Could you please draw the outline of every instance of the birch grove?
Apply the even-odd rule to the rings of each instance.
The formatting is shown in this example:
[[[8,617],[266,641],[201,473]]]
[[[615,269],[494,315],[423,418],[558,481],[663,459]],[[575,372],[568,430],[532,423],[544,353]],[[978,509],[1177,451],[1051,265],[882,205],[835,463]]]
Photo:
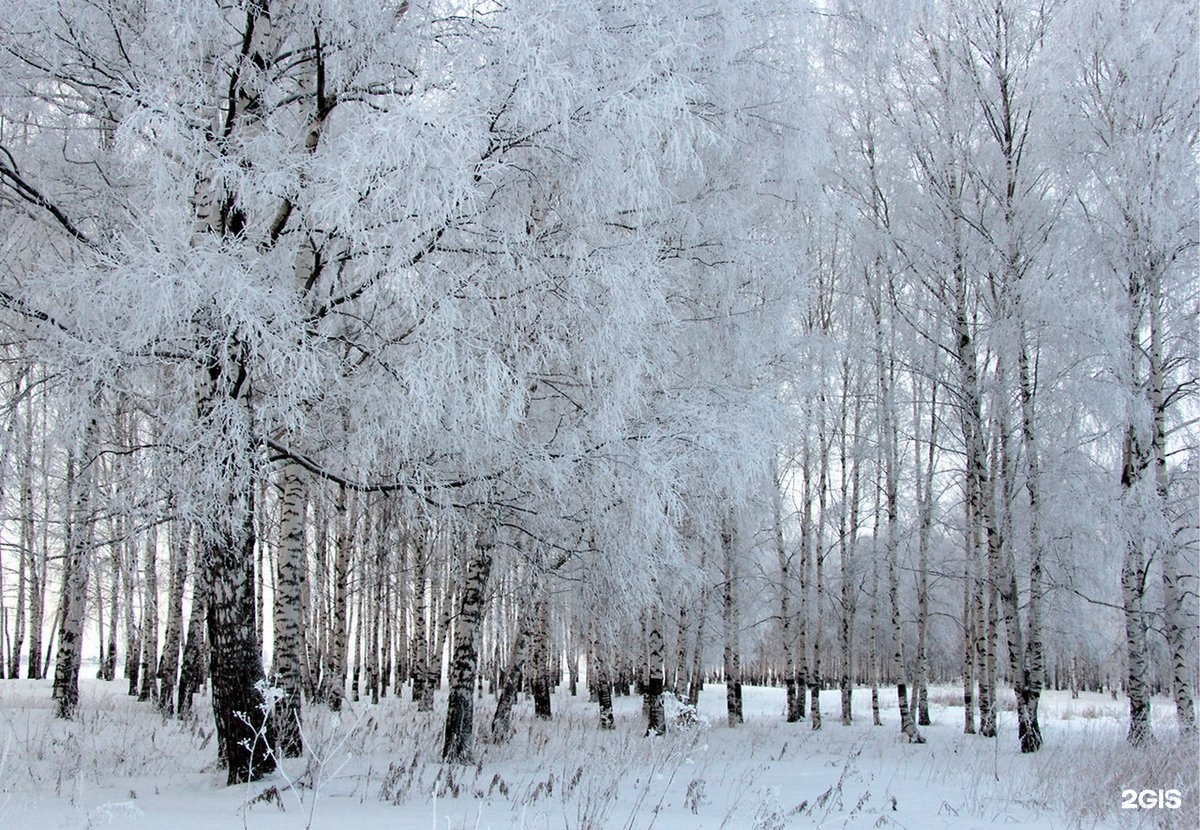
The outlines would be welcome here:
[[[230,785],[256,780],[306,752],[305,713],[406,701],[414,718],[440,719],[444,762],[474,765],[480,743],[509,741],[525,712],[555,724],[561,695],[589,696],[599,730],[614,728],[614,697],[641,695],[646,736],[663,736],[693,709],[705,684],[724,683],[725,726],[738,728],[749,686],[786,687],[781,722],[822,730],[874,728],[894,711],[901,743],[925,743],[932,685],[951,686],[965,732],[1039,752],[1043,691],[1082,687],[1128,698],[1130,743],[1151,742],[1153,696],[1169,696],[1181,731],[1196,731],[1200,345],[1197,11],[1186,4],[954,0],[898,5],[846,0],[800,9],[784,3],[524,4],[275,0],[184,3],[0,2],[0,68],[10,87],[0,111],[0,215],[7,226],[0,279],[0,640],[0,674],[38,680],[52,667],[55,714],[75,718],[83,666],[169,717],[190,717],[198,699],[212,703],[216,754]],[[852,718],[855,690],[869,689],[873,723]],[[836,690],[841,720],[822,720],[822,692]]]

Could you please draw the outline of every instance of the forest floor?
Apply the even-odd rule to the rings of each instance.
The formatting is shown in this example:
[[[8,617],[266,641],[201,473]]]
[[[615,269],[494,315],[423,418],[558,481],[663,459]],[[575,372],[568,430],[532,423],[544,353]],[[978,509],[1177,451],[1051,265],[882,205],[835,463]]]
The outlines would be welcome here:
[[[408,700],[349,703],[339,716],[317,706],[306,710],[305,731],[310,757],[286,761],[282,771],[249,786],[227,787],[216,763],[208,699],[198,699],[196,719],[167,721],[126,695],[124,682],[84,681],[78,719],[68,723],[52,718],[49,682],[0,680],[0,829],[21,830],[104,827],[203,830],[240,827],[252,830],[411,828],[456,830],[460,828],[625,828],[643,830],[833,827],[838,828],[1194,828],[1200,826],[1197,745],[1177,737],[1170,703],[1155,698],[1156,743],[1136,752],[1124,743],[1126,702],[1097,694],[1046,693],[1041,710],[1046,747],[1031,757],[1018,753],[1013,712],[1003,712],[999,740],[963,735],[959,692],[949,687],[931,689],[933,726],[923,728],[927,744],[909,745],[899,733],[894,690],[881,690],[885,726],[872,727],[869,690],[855,690],[853,725],[841,726],[838,693],[822,694],[823,730],[783,722],[783,689],[745,687],[745,724],[733,730],[724,723],[724,686],[710,684],[701,695],[699,724],[673,727],[664,737],[645,738],[639,698],[616,698],[616,730],[597,731],[595,705],[559,692],[553,722],[534,721],[529,701],[517,705],[514,737],[505,744],[479,743],[476,766],[448,767],[438,764],[445,700],[433,714],[419,714]],[[1123,790],[1180,790],[1181,808],[1122,809]],[[477,711],[477,727],[490,721],[491,699],[483,699]]]

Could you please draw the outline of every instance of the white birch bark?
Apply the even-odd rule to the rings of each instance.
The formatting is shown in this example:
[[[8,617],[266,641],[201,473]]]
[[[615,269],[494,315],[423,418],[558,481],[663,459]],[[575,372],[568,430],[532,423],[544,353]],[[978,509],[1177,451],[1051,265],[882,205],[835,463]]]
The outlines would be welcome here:
[[[468,561],[460,597],[450,670],[450,687],[442,754],[443,762],[466,764],[474,762],[474,708],[473,693],[478,665],[478,639],[486,591],[491,570],[496,528],[489,516],[476,536],[473,554]]]
[[[736,549],[737,544],[736,518],[730,513],[726,513],[721,528],[721,541],[724,559],[723,616],[723,662],[726,686],[726,698],[727,720],[730,727],[743,723],[739,634],[740,618],[738,607],[738,575]]]
[[[163,649],[158,668],[159,691],[158,704],[161,712],[168,715],[174,711],[179,664],[182,642],[183,610],[183,597],[188,568],[190,529],[180,521],[174,521],[169,536],[169,574],[167,618]]]
[[[158,672],[158,582],[157,578],[158,538],[157,518],[152,516],[151,525],[147,531],[143,562],[142,601],[141,662],[139,671],[140,679],[138,701],[158,700],[157,676]]]
[[[303,471],[298,464],[289,463],[281,470],[280,541],[276,564],[276,589],[274,603],[274,683],[283,693],[276,705],[275,714],[279,748],[284,757],[299,757],[303,750],[301,731],[302,677],[302,658],[305,637],[304,624],[308,610],[301,601],[307,573],[305,530],[307,491]]]
[[[53,690],[57,717],[73,719],[79,698],[78,676],[82,654],[82,641],[94,524],[91,519],[91,509],[96,461],[91,455],[97,422],[92,418],[78,447],[71,450],[68,456],[66,478],[68,499],[62,585],[58,616],[58,644]]]

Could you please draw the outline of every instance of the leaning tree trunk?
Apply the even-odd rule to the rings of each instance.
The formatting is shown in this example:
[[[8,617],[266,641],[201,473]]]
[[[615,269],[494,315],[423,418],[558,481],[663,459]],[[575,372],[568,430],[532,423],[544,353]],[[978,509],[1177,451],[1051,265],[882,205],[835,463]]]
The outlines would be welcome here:
[[[464,764],[473,762],[474,729],[473,694],[478,664],[477,640],[483,615],[484,598],[492,563],[492,553],[495,543],[495,529],[489,516],[476,538],[474,554],[467,565],[455,629],[453,657],[450,668],[450,685],[442,755],[445,762]]]
[[[534,635],[534,628],[538,617],[526,603],[521,611],[521,621],[517,635],[512,644],[512,651],[508,664],[503,673],[491,726],[491,740],[498,742],[507,740],[511,733],[511,716],[522,682],[527,652]]]
[[[276,585],[274,607],[274,683],[282,693],[274,712],[279,748],[284,757],[299,757],[303,750],[301,733],[302,657],[305,637],[304,626],[308,611],[302,602],[306,575],[305,518],[307,497],[302,468],[298,464],[288,463],[281,472],[280,539],[276,565]]]

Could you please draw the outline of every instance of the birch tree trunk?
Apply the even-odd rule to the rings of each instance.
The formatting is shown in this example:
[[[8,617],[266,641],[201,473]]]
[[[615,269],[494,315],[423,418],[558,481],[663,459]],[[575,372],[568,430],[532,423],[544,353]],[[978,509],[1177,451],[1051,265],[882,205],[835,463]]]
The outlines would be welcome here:
[[[812,540],[812,520],[810,448],[808,435],[806,430],[802,437],[801,460],[801,513],[799,579],[799,602],[796,649],[797,658],[798,713],[802,721],[807,715],[807,692],[809,680],[808,641],[809,578]]]
[[[1178,565],[1180,549],[1175,535],[1168,531],[1160,546],[1163,592],[1163,619],[1172,672],[1172,688],[1178,724],[1183,734],[1194,735],[1197,729],[1187,645],[1187,625]],[[1165,512],[1169,502],[1166,442],[1166,424],[1167,406],[1164,394],[1164,357],[1162,307],[1164,301],[1159,268],[1151,267],[1146,287],[1150,332],[1149,367],[1149,401],[1151,409],[1151,452],[1153,459],[1155,490],[1159,507]]]
[[[848,412],[852,381],[848,354],[843,358],[842,387],[839,421],[838,425],[840,498],[838,508],[838,541],[840,580],[840,608],[838,637],[840,654],[839,686],[842,725],[852,724],[852,686],[853,630],[855,611],[855,579],[852,537],[855,531],[847,528],[851,478],[857,476],[857,463],[853,474],[848,474]],[[857,482],[855,482],[855,497],[857,497]]]
[[[803,690],[797,688],[791,605],[791,557],[786,550],[784,544],[781,510],[781,484],[775,460],[772,480],[772,516],[775,546],[780,572],[780,621],[784,677],[786,692],[786,722],[797,722],[803,718],[801,703]]]
[[[699,599],[699,606],[695,625],[696,633],[692,654],[686,701],[692,707],[698,705],[698,698],[703,686],[703,653],[705,642],[705,630],[708,617],[708,606],[710,594],[710,587],[707,573],[708,545],[701,545],[699,571],[702,582]]]
[[[820,707],[820,695],[823,681],[821,657],[823,632],[823,618],[825,586],[824,567],[824,528],[826,520],[830,442],[822,420],[819,427],[818,441],[820,450],[818,485],[818,517],[816,530],[814,535],[815,605],[813,616],[814,625],[812,652],[812,673],[810,679],[810,708],[811,727],[815,730],[822,728],[822,715]]]
[[[882,484],[877,473],[873,501],[873,526],[872,533],[873,547],[871,561],[871,592],[869,648],[872,720],[874,726],[882,726],[880,710],[880,680],[881,668],[878,647],[880,581],[879,576],[879,545],[882,509]],[[881,451],[876,454],[875,464],[881,466]]]
[[[1152,741],[1150,717],[1150,693],[1147,681],[1148,665],[1145,621],[1143,603],[1147,568],[1142,540],[1136,527],[1130,533],[1125,545],[1121,574],[1121,582],[1125,629],[1127,658],[1126,691],[1129,697],[1130,713],[1128,741],[1136,747]],[[1135,489],[1144,453],[1135,427],[1132,421],[1127,429],[1124,443],[1122,485],[1127,496]]]
[[[549,664],[552,652],[550,638],[550,617],[545,585],[539,587],[534,613],[537,622],[534,631],[534,638],[532,646],[532,665],[531,688],[534,703],[535,717],[540,720],[548,720],[552,719],[551,702],[551,682],[549,674]]]
[[[495,535],[493,520],[489,517],[476,535],[474,555],[468,561],[462,589],[454,638],[453,657],[450,668],[450,686],[442,755],[444,762],[466,764],[473,762],[474,734],[473,730],[474,712],[473,694],[478,664],[477,640],[483,615],[484,597],[491,569]]]
[[[960,618],[963,638],[963,666],[964,734],[976,734],[975,717],[976,702],[974,698],[975,674],[975,633],[976,623],[973,601],[975,594],[974,564],[978,547],[973,512],[975,497],[971,491],[974,485],[972,478],[968,474],[964,483],[966,490],[964,501],[965,517],[963,547],[964,556],[962,613]]]
[[[346,487],[339,487],[335,505],[336,545],[333,575],[333,612],[331,624],[331,641],[329,670],[325,677],[324,697],[332,710],[339,711],[345,694],[349,632],[348,605],[348,577],[353,544],[354,528],[357,522],[357,498],[352,510],[348,511]]]
[[[68,504],[66,516],[65,553],[58,619],[59,637],[53,689],[57,718],[73,719],[79,698],[78,679],[81,657],[90,554],[94,526],[91,520],[92,489],[96,462],[90,455],[94,440],[96,423],[94,417],[89,423],[80,445],[83,455],[81,460],[80,449],[72,449],[68,455],[66,477]]]
[[[189,555],[190,529],[178,520],[173,523],[169,539],[170,553],[167,623],[163,651],[159,664],[158,677],[160,684],[158,703],[160,711],[165,715],[174,712],[182,636],[183,596],[187,573]]]
[[[646,734],[663,735],[666,731],[666,725],[663,699],[664,683],[664,668],[665,650],[663,632],[663,623],[660,605],[656,603],[649,615],[648,680],[646,691],[648,723]]]
[[[614,730],[614,717],[612,695],[613,684],[611,670],[610,653],[607,642],[603,641],[597,629],[593,635],[594,680],[599,710],[599,718],[598,725],[601,730]]]
[[[206,676],[204,655],[205,623],[207,616],[208,594],[203,566],[203,549],[197,544],[194,553],[192,599],[186,637],[183,646],[177,695],[176,712],[180,717],[192,711],[193,695],[200,690]]]
[[[158,620],[157,543],[158,533],[156,517],[152,517],[150,527],[147,532],[144,556],[141,649],[140,683],[137,697],[139,701],[158,700],[157,676],[158,670]]]
[[[721,530],[721,540],[724,557],[724,600],[723,604],[724,644],[723,664],[726,683],[726,703],[728,724],[732,727],[743,722],[741,684],[740,651],[738,637],[740,620],[738,612],[737,593],[736,541],[735,516],[726,513]]]
[[[412,698],[417,704],[418,711],[431,711],[433,702],[432,690],[429,686],[429,673],[430,647],[428,639],[429,617],[430,612],[429,605],[428,568],[430,545],[426,544],[426,536],[423,532],[415,535],[413,591],[414,620],[412,670]]]
[[[121,595],[120,544],[118,540],[109,545],[111,587],[110,594],[111,601],[108,631],[108,643],[104,650],[104,661],[101,667],[101,678],[107,681],[115,680],[118,641],[117,630],[119,623],[120,601]],[[110,525],[110,532],[115,529],[116,525],[114,521]]]
[[[263,692],[265,680],[255,618],[254,517],[252,488],[246,488],[239,511],[242,515],[242,525],[203,539],[205,580],[210,591],[207,609],[207,621],[214,716],[222,742],[229,785],[256,780],[274,769],[275,762],[270,750],[274,743],[274,727],[267,715]]]
[[[928,557],[933,518],[933,477],[936,464],[936,447],[938,439],[937,396],[937,382],[936,377],[930,382],[929,430],[927,434],[926,455],[923,465],[920,440],[914,441],[915,467],[918,491],[918,573],[917,578],[918,634],[913,708],[917,711],[917,726],[930,726],[927,690],[927,640],[929,613]],[[921,415],[918,396],[914,394],[913,409],[914,427],[919,430]],[[918,383],[914,377],[914,390]]]
[[[118,515],[118,532],[121,543],[122,586],[125,603],[125,674],[128,680],[128,694],[135,697],[139,691],[139,685],[141,657],[141,627],[136,620],[134,599],[136,595],[135,575],[136,569],[136,547],[127,522]]]
[[[527,652],[533,639],[537,616],[533,610],[525,606],[520,615],[521,622],[516,636],[512,644],[511,655],[503,673],[491,726],[492,740],[498,742],[506,741],[511,736],[511,716],[522,682]]]
[[[276,565],[276,587],[274,603],[274,684],[283,692],[274,711],[277,738],[280,752],[286,757],[299,757],[303,751],[301,732],[302,678],[302,657],[305,637],[304,624],[308,610],[301,601],[306,581],[305,521],[307,502],[307,493],[302,469],[298,464],[288,463],[281,472],[280,541]]]
[[[29,627],[30,633],[27,673],[28,679],[41,679],[43,675],[42,651],[46,585],[48,577],[47,565],[49,556],[48,546],[50,498],[43,498],[40,546],[36,562],[31,559],[30,566],[29,597],[30,613]],[[48,441],[41,441],[40,461],[42,492],[49,494]],[[42,424],[48,423],[48,395],[42,395]]]
[[[18,582],[12,647],[9,656],[8,677],[14,679],[19,677],[21,653],[25,635],[26,599],[29,581],[26,574],[33,569],[35,541],[33,491],[33,405],[32,396],[28,395],[22,424],[21,471],[20,494]],[[114,596],[114,610],[117,603]]]
[[[1026,491],[1029,499],[1030,519],[1030,590],[1027,608],[1027,624],[1022,676],[1020,680],[1022,688],[1018,698],[1020,742],[1022,752],[1033,752],[1039,750],[1043,743],[1039,720],[1039,704],[1045,668],[1042,634],[1042,609],[1044,602],[1044,583],[1042,566],[1043,544],[1041,529],[1041,517],[1042,507],[1039,447],[1036,439],[1034,415],[1034,398],[1035,380],[1032,376],[1026,335],[1022,326],[1019,336],[1018,376],[1019,380],[1022,418],[1022,434],[1026,467]]]

